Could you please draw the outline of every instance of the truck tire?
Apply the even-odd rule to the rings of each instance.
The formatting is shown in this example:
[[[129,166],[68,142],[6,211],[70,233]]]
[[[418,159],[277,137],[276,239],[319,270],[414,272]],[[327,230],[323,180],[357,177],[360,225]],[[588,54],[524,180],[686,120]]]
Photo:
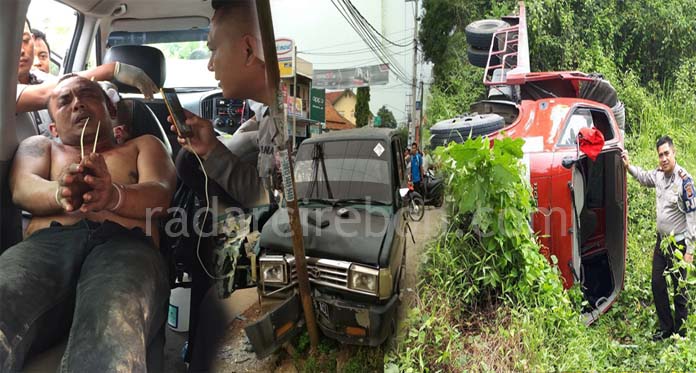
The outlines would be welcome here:
[[[475,21],[466,26],[465,32],[467,43],[471,46],[480,50],[487,50],[490,48],[494,33],[498,30],[510,26],[507,22],[495,19],[487,19]]]
[[[431,145],[435,147],[445,145],[452,141],[459,143],[463,142],[470,137],[475,138],[475,137],[484,136],[502,129],[505,125],[505,121],[502,116],[495,114],[479,114],[475,113],[473,114],[446,120],[437,123],[431,127],[430,131],[432,135],[431,140]]]
[[[488,62],[489,52],[488,48],[484,50],[482,49],[477,49],[470,46],[467,49],[467,56],[470,64],[477,67],[486,68]],[[496,65],[500,63],[498,56],[491,56],[491,65]]]

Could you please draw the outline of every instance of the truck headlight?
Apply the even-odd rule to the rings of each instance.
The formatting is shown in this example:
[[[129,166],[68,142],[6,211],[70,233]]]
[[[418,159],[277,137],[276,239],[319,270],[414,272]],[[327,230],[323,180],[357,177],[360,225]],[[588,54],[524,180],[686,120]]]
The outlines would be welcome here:
[[[262,283],[268,283],[287,284],[287,267],[285,261],[261,261],[260,265],[261,269]]]
[[[349,276],[348,287],[351,289],[367,292],[377,295],[379,288],[379,270],[357,265],[352,265],[349,272]]]

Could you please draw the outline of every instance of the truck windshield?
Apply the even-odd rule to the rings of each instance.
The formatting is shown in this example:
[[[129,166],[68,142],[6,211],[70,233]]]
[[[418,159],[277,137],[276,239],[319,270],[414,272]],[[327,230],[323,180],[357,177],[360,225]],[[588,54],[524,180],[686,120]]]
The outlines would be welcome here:
[[[304,144],[298,149],[295,166],[295,178],[297,195],[301,198],[340,200],[361,200],[374,201],[380,204],[392,204],[391,180],[389,162],[390,153],[387,146],[381,140],[342,140],[340,141],[327,141],[320,144],[323,148],[323,157],[327,178],[325,178],[320,159],[316,159],[315,144]]]

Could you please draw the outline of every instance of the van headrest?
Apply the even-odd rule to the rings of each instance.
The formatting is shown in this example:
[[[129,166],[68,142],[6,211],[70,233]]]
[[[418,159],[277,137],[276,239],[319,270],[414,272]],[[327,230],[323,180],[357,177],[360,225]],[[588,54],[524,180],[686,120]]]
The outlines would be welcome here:
[[[164,54],[158,49],[153,47],[141,45],[121,45],[109,48],[106,52],[103,63],[120,62],[138,67],[144,71],[153,81],[159,88],[163,87],[166,77],[166,64]],[[120,93],[139,93],[137,88],[117,83],[118,88]]]

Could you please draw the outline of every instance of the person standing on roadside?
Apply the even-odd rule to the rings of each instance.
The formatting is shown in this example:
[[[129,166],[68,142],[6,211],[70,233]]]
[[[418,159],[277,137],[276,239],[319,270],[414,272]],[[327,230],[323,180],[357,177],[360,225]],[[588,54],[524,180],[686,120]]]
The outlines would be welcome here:
[[[659,322],[659,328],[652,340],[662,340],[676,333],[683,337],[686,333],[684,322],[688,315],[688,295],[685,282],[687,274],[686,268],[681,268],[677,271],[672,271],[677,259],[675,253],[683,251],[683,260],[688,263],[692,263],[696,236],[696,197],[693,179],[687,171],[676,163],[676,152],[672,139],[668,136],[664,136],[657,140],[656,147],[659,159],[659,168],[647,171],[629,163],[628,152],[623,152],[622,157],[625,169],[643,186],[656,189],[657,240],[653,255],[651,285]],[[671,274],[674,291],[674,302],[675,314],[673,318],[668,295],[665,270]],[[673,235],[675,243],[671,243],[663,250],[662,240],[669,239]]]
[[[416,191],[422,195],[423,195],[422,185],[423,175],[424,175],[423,168],[423,159],[421,154],[418,148],[418,143],[414,142],[411,147],[410,165],[411,169],[411,179],[413,184]]]

